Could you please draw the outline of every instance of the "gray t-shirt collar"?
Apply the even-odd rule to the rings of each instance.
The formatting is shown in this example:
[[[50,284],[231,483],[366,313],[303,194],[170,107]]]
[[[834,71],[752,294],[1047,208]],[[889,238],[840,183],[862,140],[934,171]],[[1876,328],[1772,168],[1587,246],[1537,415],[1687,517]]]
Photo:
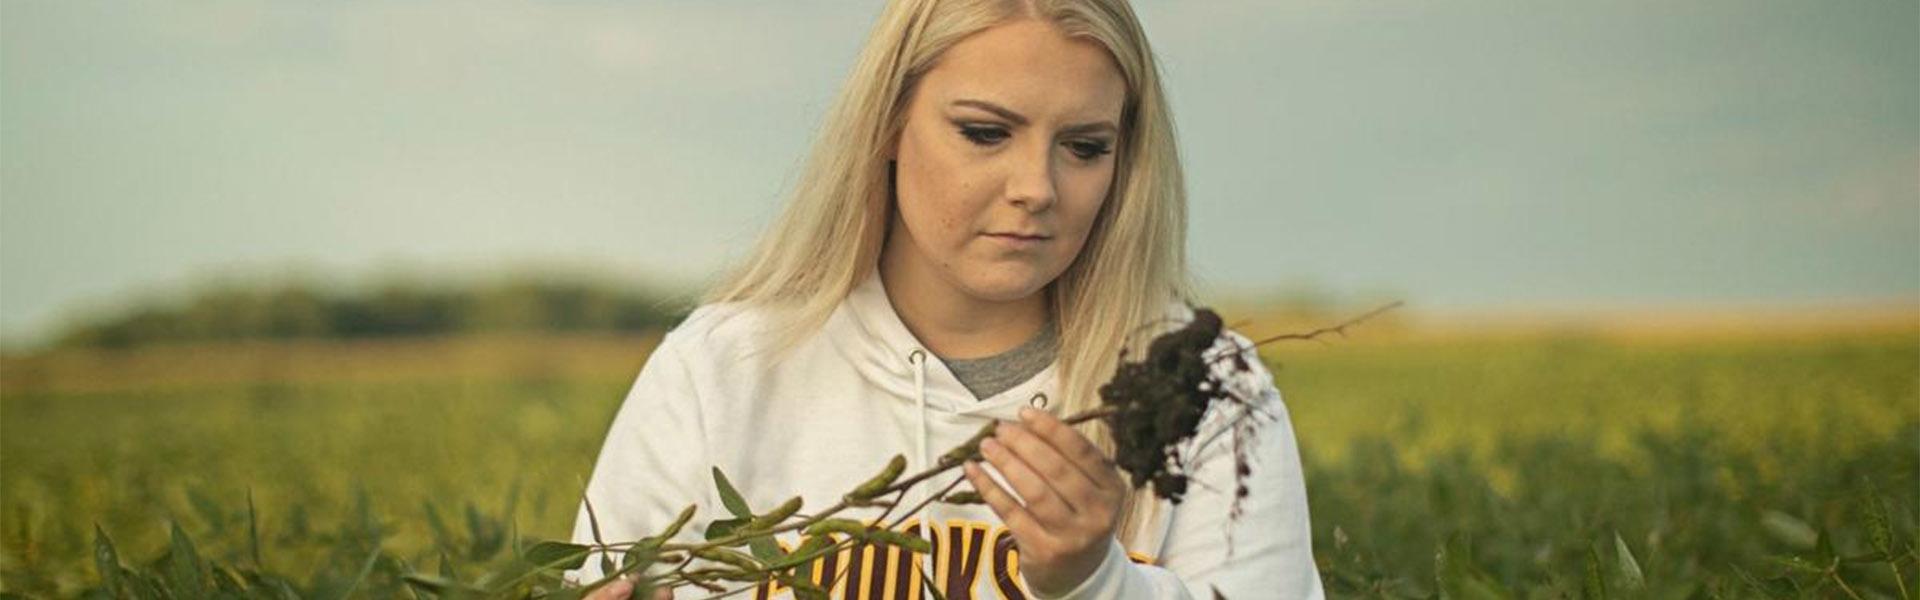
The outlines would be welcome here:
[[[1027,380],[1042,371],[1055,360],[1058,346],[1058,335],[1053,321],[1049,320],[1037,334],[1019,346],[999,354],[973,359],[940,359],[964,386],[978,399],[990,398]]]

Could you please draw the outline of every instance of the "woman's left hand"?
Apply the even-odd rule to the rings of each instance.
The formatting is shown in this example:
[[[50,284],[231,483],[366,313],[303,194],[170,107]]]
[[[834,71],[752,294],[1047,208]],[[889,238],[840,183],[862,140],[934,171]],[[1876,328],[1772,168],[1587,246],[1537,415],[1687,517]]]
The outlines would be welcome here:
[[[994,435],[980,443],[981,453],[1002,475],[1025,502],[1024,506],[991,478],[977,462],[969,461],[963,468],[969,481],[1010,530],[1018,547],[1021,574],[1036,594],[1055,597],[1076,588],[1094,573],[1109,551],[1126,486],[1113,465],[1085,436],[1047,412],[1023,407],[1020,423],[1002,422]]]

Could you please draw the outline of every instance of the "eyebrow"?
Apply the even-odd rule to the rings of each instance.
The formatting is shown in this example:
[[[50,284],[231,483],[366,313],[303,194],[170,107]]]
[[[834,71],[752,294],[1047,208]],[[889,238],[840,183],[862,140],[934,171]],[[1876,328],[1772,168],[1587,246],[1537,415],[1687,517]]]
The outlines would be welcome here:
[[[951,103],[952,106],[963,106],[975,108],[993,113],[1012,122],[1018,126],[1026,126],[1030,121],[1025,117],[1007,108],[985,100],[969,99],[960,99]],[[1062,128],[1061,133],[1089,133],[1098,131],[1117,132],[1118,128],[1110,121],[1103,121],[1075,124]]]

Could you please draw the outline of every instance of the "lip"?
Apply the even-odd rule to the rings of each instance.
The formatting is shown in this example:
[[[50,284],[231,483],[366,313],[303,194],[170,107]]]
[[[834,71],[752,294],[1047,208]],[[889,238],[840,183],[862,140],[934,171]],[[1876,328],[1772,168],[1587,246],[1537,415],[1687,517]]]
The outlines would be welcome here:
[[[1017,249],[1025,249],[1037,246],[1050,239],[1050,236],[1030,235],[1010,233],[989,233],[984,236]]]

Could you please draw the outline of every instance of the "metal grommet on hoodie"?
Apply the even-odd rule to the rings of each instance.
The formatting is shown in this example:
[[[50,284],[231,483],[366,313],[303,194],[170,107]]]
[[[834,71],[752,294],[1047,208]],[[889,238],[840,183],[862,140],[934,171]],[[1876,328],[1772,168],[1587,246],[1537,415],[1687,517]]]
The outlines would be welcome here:
[[[1048,403],[1048,397],[1043,393],[1037,393],[1029,400],[1029,404],[1033,407],[1043,409],[1047,407]]]
[[[913,349],[908,355],[908,362],[913,363],[924,362],[925,358],[925,352],[920,349]]]

